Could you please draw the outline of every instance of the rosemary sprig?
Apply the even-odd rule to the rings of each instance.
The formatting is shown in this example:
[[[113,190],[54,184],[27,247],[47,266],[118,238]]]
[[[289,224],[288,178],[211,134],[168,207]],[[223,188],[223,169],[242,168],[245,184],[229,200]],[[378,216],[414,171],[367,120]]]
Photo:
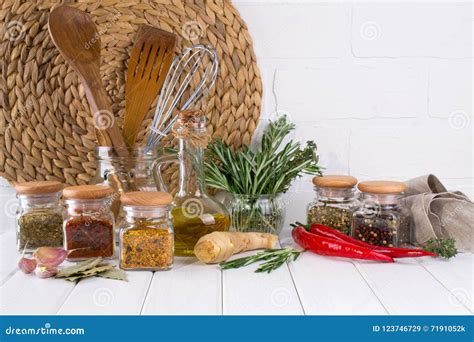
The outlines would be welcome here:
[[[441,238],[433,238],[429,240],[420,247],[425,250],[431,252],[437,253],[441,257],[446,258],[444,259],[449,259],[455,256],[458,252],[455,244],[455,240],[452,238],[445,238],[439,237]]]
[[[258,253],[252,256],[240,258],[234,260],[223,262],[219,264],[222,270],[238,268],[246,266],[259,261],[266,261],[257,268],[255,272],[260,273],[264,272],[269,273],[278,268],[286,262],[291,261],[295,261],[303,251],[296,250],[292,248],[284,248],[282,249],[268,249]]]
[[[235,194],[255,195],[284,193],[288,190],[293,180],[305,174],[316,174],[321,175],[321,168],[318,163],[317,146],[313,141],[308,141],[304,147],[298,142],[290,141],[282,147],[285,137],[296,127],[284,116],[270,123],[263,135],[260,147],[256,152],[245,146],[235,151],[221,139],[209,144],[206,150],[205,173],[207,185],[222,190]]]

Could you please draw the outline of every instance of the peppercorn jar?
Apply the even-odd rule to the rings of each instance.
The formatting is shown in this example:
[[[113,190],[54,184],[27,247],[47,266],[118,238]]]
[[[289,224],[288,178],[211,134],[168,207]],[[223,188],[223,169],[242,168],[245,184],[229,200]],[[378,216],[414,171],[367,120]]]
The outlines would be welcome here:
[[[124,218],[121,223],[120,232],[120,263],[119,261],[120,268],[127,270],[166,270],[171,268],[173,264],[174,244],[174,235],[170,212],[170,205],[173,199],[171,195],[165,192],[131,192],[121,195],[121,201],[124,214]]]
[[[68,256],[68,260],[78,260],[96,257],[111,258],[114,254],[114,216],[111,210],[111,204],[114,197],[112,188],[102,185],[82,185],[66,187],[63,191],[66,207],[66,215],[63,226],[64,230],[64,248],[69,252]]]
[[[16,225],[17,247],[19,251],[32,252],[39,247],[63,247],[63,229],[62,229],[64,210],[60,203],[61,193],[63,186],[60,182],[54,181],[33,181],[31,182],[21,182],[14,185],[19,203],[19,207],[16,218]]]
[[[313,178],[314,189],[316,193],[316,198],[308,205],[307,214],[307,224],[321,224],[338,230],[347,235],[351,234],[351,226],[352,214],[359,205],[356,194],[355,186],[357,183],[357,179],[351,176],[337,175],[329,175],[325,176],[318,176]]]
[[[389,181],[369,181],[359,183],[358,188],[361,192],[361,206],[354,212],[352,220],[352,236],[357,239],[375,245],[388,247],[392,247],[402,245],[409,243],[409,216],[405,208],[400,205],[401,196],[407,187],[403,182]]]

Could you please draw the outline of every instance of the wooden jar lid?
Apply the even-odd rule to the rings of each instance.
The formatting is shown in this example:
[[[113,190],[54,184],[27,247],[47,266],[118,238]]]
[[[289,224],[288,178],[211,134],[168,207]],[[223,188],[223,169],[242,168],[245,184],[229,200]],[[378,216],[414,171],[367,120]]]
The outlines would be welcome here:
[[[33,181],[29,182],[14,183],[14,187],[17,193],[23,195],[32,195],[49,194],[58,192],[63,189],[63,184],[57,181]]]
[[[406,189],[405,183],[396,181],[366,181],[358,184],[358,189],[363,192],[369,193],[380,194],[398,194],[403,193]]]
[[[355,177],[342,175],[328,175],[324,176],[318,176],[314,177],[312,181],[315,186],[321,187],[344,188],[351,188],[357,184],[357,180]]]
[[[101,185],[80,185],[78,186],[73,186],[67,187],[63,190],[63,194],[64,198],[69,199],[99,199],[104,198],[111,195],[114,191],[109,186]]]
[[[131,192],[125,193],[121,195],[121,203],[124,205],[131,206],[154,207],[161,207],[168,206],[172,202],[173,198],[169,193],[163,192],[140,192]]]

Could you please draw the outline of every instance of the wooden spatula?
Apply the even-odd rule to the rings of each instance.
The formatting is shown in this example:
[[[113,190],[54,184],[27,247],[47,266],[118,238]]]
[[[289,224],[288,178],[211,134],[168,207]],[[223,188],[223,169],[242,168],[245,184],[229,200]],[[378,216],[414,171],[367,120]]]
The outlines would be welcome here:
[[[80,80],[84,87],[89,104],[93,113],[99,145],[117,147],[121,151],[125,151],[126,146],[122,135],[119,129],[115,124],[110,102],[104,89],[100,75],[100,35],[98,34],[96,26],[85,12],[72,7],[64,6],[60,6],[53,10],[50,14],[48,25],[51,38],[59,51],[66,60],[73,68],[79,76]]]
[[[153,101],[160,92],[174,56],[174,50],[176,42],[176,35],[147,25],[140,25],[132,51],[129,63],[125,89],[126,95],[124,124],[123,129],[123,135],[128,146],[132,147],[135,143],[136,136],[145,117]]]

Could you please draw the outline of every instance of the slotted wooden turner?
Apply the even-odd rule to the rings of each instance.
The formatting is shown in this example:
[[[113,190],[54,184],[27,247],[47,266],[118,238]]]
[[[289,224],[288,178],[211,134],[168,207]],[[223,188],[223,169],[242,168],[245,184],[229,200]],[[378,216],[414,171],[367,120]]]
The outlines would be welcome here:
[[[123,135],[128,146],[133,147],[135,143],[136,136],[145,117],[153,101],[160,92],[174,56],[174,50],[177,38],[174,34],[146,25],[140,25],[136,36],[136,40],[133,46],[128,67],[127,78],[125,88],[126,101],[125,104],[125,113],[123,129]]]

